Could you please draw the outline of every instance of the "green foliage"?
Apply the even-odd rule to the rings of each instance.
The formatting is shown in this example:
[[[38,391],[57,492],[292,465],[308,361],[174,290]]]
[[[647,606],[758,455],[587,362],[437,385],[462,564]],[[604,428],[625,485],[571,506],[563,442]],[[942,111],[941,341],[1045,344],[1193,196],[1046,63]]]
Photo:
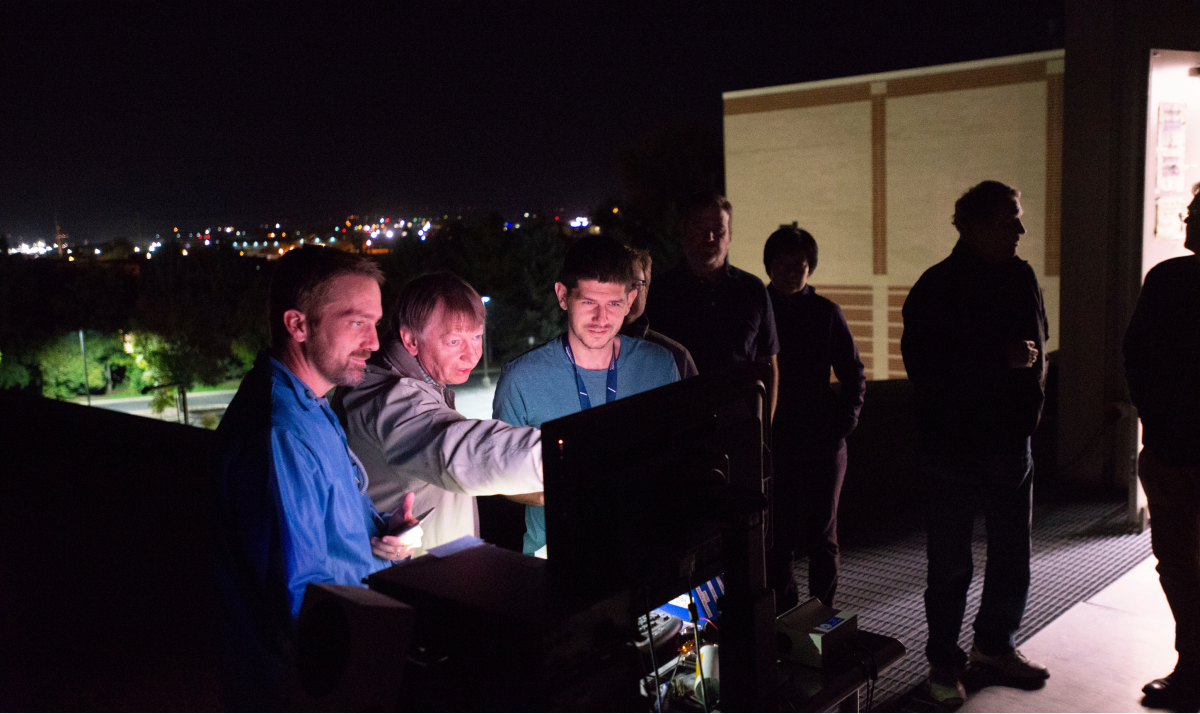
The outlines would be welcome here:
[[[84,371],[78,332],[65,334],[42,349],[38,355],[38,364],[42,380],[42,392],[45,397],[57,399],[69,399],[89,393],[88,388],[93,392],[106,386],[104,366],[89,353],[87,363],[87,388],[85,388]],[[85,333],[85,342],[96,343],[95,339],[88,339]]]
[[[176,403],[176,389],[173,387],[164,387],[153,391],[150,403],[151,412],[155,414],[162,414],[166,408],[174,407]]]
[[[197,384],[216,385],[231,376],[240,376],[253,362],[253,354],[266,347],[266,305],[269,280],[269,264],[262,260],[240,258],[229,246],[194,251],[183,257],[179,245],[169,244],[155,252],[155,257],[143,266],[139,295],[132,320],[134,328],[134,351],[143,367],[143,378],[148,385],[175,384],[189,390]]]
[[[102,333],[114,332],[127,326],[138,288],[138,267],[115,263],[69,262],[51,259],[34,259],[21,256],[0,256],[0,349],[5,354],[0,366],[0,389],[28,389],[42,394],[45,388],[40,356],[44,350],[52,350],[65,334],[83,327]],[[70,388],[51,386],[50,391],[64,395],[70,393]],[[78,337],[76,333],[75,350],[78,354]],[[82,365],[78,377],[82,386]]]
[[[16,355],[10,352],[7,356],[0,352],[0,389],[23,389],[29,385],[31,378],[30,370],[17,359]]]

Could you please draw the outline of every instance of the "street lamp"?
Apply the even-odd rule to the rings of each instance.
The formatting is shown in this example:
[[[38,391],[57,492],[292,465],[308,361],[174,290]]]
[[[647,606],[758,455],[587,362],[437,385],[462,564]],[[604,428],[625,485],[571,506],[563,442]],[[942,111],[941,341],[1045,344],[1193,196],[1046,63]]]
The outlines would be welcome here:
[[[482,333],[482,348],[484,363],[484,373],[482,381],[483,386],[487,387],[491,386],[489,371],[488,348],[486,332],[486,307],[490,300],[490,296],[482,296],[481,299],[485,306],[485,318]]]

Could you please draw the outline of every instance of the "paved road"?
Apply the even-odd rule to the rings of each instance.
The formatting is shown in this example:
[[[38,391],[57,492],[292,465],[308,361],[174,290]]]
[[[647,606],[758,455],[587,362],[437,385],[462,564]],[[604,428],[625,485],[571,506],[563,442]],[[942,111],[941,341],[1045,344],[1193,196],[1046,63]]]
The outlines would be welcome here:
[[[466,384],[454,386],[456,407],[465,416],[476,419],[490,419],[497,374],[491,375],[491,383],[485,386],[482,382],[482,375],[477,373],[472,376]],[[150,408],[150,395],[110,399],[92,397],[92,406],[141,416],[169,421],[179,421],[178,416],[174,407],[167,408],[162,414],[154,414]],[[228,406],[236,391],[236,389],[187,393],[189,412],[222,409]],[[86,399],[75,399],[75,403],[86,404]]]
[[[91,406],[169,421],[178,421],[178,416],[174,407],[168,408],[160,415],[154,414],[150,408],[151,395],[124,398],[106,399],[93,397]],[[222,409],[228,406],[237,390],[219,390],[215,391],[192,392],[187,394],[189,412],[204,410]],[[86,404],[86,399],[75,399],[75,403]]]

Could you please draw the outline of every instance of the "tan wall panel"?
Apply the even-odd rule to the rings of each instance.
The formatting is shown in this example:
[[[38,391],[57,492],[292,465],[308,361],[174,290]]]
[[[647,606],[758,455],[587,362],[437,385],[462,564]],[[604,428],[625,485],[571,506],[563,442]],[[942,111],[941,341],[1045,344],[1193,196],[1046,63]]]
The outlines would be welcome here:
[[[988,178],[1002,181],[1021,189],[1026,231],[1018,253],[1043,275],[1046,165],[1046,85],[1045,81],[888,99],[887,116],[888,138],[888,278],[898,283],[913,283],[926,268],[947,257],[958,236],[950,222],[954,201],[970,186]]]
[[[730,262],[767,280],[762,263],[762,249],[767,237],[782,224],[796,222],[814,234],[821,248],[817,277],[823,283],[861,284],[872,271],[871,200],[871,102],[859,102],[725,116],[726,182],[733,208],[733,233]]]

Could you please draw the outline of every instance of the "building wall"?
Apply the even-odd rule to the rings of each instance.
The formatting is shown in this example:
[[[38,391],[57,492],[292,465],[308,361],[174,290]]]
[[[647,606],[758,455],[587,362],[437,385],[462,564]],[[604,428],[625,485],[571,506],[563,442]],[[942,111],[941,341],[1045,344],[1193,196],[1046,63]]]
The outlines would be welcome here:
[[[766,279],[761,250],[768,235],[780,225],[795,221],[815,235],[821,248],[819,266],[812,280],[818,291],[842,305],[863,354],[869,379],[904,378],[899,348],[902,325],[900,310],[908,290],[925,269],[948,256],[958,236],[950,222],[954,202],[969,186],[987,178],[1003,181],[1022,190],[1026,230],[1019,254],[1032,264],[1042,283],[1051,322],[1050,350],[1057,346],[1063,51],[1051,52],[725,94],[726,187],[734,209],[730,262]]]

